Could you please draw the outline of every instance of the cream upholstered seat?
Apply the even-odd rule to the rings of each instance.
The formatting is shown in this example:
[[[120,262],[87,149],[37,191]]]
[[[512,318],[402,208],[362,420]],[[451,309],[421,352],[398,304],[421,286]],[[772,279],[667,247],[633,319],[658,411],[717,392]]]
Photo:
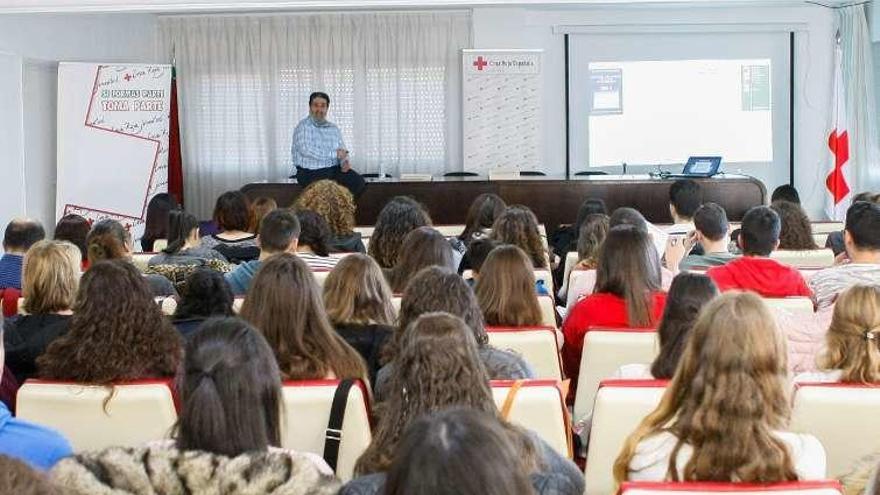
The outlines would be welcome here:
[[[800,433],[808,433],[817,437],[826,449],[827,475],[832,478],[836,478],[851,471],[856,461],[869,454],[877,452],[880,441],[880,432],[875,426],[880,408],[880,387],[857,384],[831,383],[799,383],[795,387],[792,416],[789,430]]]
[[[558,294],[561,299],[566,299],[569,285],[569,279],[573,269],[578,261],[578,253],[575,251],[568,251],[565,257],[562,282],[562,286],[559,290]]]
[[[536,374],[536,378],[545,379],[562,379],[561,362],[557,342],[556,330],[551,327],[486,327],[489,338],[489,344],[500,349],[510,350],[522,356],[532,367]]]
[[[312,380],[310,381],[292,381],[284,382],[282,389],[284,405],[284,419],[282,427],[281,446],[298,451],[309,452],[322,456],[324,452],[325,438],[333,399],[340,380]],[[358,381],[351,388],[348,395],[343,423],[336,471],[336,475],[344,481],[352,478],[355,463],[371,441],[371,428],[369,420],[369,395],[364,382]]]
[[[819,249],[815,250],[805,250],[801,251],[787,250],[777,250],[771,253],[770,258],[787,265],[797,268],[816,268],[829,267],[833,265],[835,256],[831,249]]]
[[[788,311],[797,314],[810,314],[814,313],[814,306],[812,300],[806,297],[790,297],[786,298],[762,298],[764,302],[771,310],[780,309]]]
[[[75,451],[95,450],[113,446],[138,446],[148,442],[168,438],[177,419],[177,414],[172,389],[172,380],[143,380],[114,385],[113,387],[84,385],[70,382],[42,380],[26,380],[17,393],[17,417],[56,429],[66,437]]]
[[[652,362],[658,353],[658,343],[656,331],[652,329],[597,329],[588,331],[585,336],[574,406],[573,419],[577,421],[592,411],[594,398],[601,380],[609,378],[616,372],[619,367],[628,364]]]
[[[619,495],[693,495],[716,494],[757,495],[843,495],[844,491],[840,483],[835,480],[787,482],[762,485],[739,483],[704,482],[624,482],[620,488]]]
[[[319,288],[323,289],[324,284],[331,270],[312,270],[312,273],[316,281]]]
[[[554,328],[558,327],[556,319],[556,313],[553,296],[548,295],[538,295],[538,302],[541,309],[542,317],[542,324],[546,326],[550,326]]]
[[[603,380],[599,386],[593,411],[585,474],[586,478],[587,495],[614,494],[614,482],[612,473],[613,465],[627,438],[636,428],[645,416],[654,410],[659,403],[668,383],[666,380]]]
[[[491,385],[494,399],[503,417],[512,423],[523,427],[533,432],[545,441],[561,455],[572,458],[570,419],[567,412],[561,381],[555,380],[492,380]]]

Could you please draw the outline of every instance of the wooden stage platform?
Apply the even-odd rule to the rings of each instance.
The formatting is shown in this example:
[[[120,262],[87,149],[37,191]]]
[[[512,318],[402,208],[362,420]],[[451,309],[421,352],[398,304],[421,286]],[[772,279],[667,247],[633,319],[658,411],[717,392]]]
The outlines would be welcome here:
[[[568,180],[549,177],[524,177],[519,180],[489,181],[484,177],[450,178],[437,179],[430,182],[403,182],[396,180],[370,181],[358,202],[357,225],[373,225],[381,209],[390,198],[399,195],[409,195],[421,202],[428,208],[435,224],[463,224],[469,206],[475,197],[483,193],[496,193],[509,204],[522,204],[530,207],[550,233],[561,224],[574,223],[580,203],[589,197],[604,199],[609,211],[622,206],[638,208],[652,223],[672,223],[668,208],[668,190],[674,179],[651,178],[645,175],[631,175],[623,176],[605,175],[573,178]],[[717,202],[725,208],[731,221],[739,221],[749,207],[766,203],[767,193],[764,184],[751,176],[727,175],[698,180],[702,187],[704,202]],[[241,190],[252,199],[263,196],[275,199],[279,206],[290,206],[302,189],[294,180],[246,184]]]

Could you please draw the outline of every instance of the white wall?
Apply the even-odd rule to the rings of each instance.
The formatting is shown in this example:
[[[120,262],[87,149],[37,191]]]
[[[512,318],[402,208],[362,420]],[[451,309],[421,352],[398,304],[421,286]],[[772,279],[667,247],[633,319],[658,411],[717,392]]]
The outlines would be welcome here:
[[[3,178],[0,182],[0,229],[13,218],[22,214],[25,203],[25,196],[22,122],[23,116],[22,91],[22,59],[15,55],[0,52],[0,117],[4,121],[0,128],[0,168]]]
[[[94,15],[76,14],[59,15],[49,14],[30,14],[25,15],[0,15],[0,51],[13,54],[21,58],[22,96],[25,117],[16,119],[15,115],[4,112],[0,113],[0,129],[8,130],[19,129],[23,136],[23,160],[20,165],[12,164],[24,169],[26,200],[25,210],[16,214],[39,218],[50,231],[55,219],[57,65],[60,61],[124,62],[155,62],[156,32],[155,16],[148,14],[125,15],[121,14]],[[1,165],[5,171],[9,165],[5,162]]]

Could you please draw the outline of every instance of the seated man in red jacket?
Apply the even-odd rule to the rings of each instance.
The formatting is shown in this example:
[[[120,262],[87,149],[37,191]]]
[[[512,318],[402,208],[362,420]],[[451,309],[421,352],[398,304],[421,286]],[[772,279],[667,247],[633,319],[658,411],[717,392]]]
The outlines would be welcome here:
[[[706,273],[717,285],[721,291],[738,289],[755,292],[763,297],[776,298],[795,296],[811,297],[812,293],[798,270],[770,259],[769,255],[778,247],[781,222],[776,212],[765,206],[757,206],[750,209],[743,218],[739,241],[743,251],[743,257],[729,262],[725,265],[711,268]]]

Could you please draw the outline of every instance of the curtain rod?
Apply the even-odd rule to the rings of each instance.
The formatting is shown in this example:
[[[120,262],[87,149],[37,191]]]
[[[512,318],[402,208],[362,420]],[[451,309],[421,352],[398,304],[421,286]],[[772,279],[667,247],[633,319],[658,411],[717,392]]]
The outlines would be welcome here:
[[[867,0],[845,4],[839,5],[831,5],[822,3],[818,1],[812,0],[805,0],[805,3],[815,5],[826,8],[835,10],[840,9],[864,5],[871,3],[872,0]]]
[[[184,14],[160,14],[156,17],[163,18],[185,18],[208,17],[264,17],[287,16],[302,16],[336,14],[346,15],[375,14],[414,14],[437,13],[452,13],[471,14],[473,9],[463,9],[459,8],[451,9],[446,9],[435,7],[422,10],[406,9],[408,10],[384,9],[379,9],[373,8],[361,10],[342,10],[336,11],[332,10],[288,11],[281,11],[269,12],[265,11],[249,12],[194,13]]]

